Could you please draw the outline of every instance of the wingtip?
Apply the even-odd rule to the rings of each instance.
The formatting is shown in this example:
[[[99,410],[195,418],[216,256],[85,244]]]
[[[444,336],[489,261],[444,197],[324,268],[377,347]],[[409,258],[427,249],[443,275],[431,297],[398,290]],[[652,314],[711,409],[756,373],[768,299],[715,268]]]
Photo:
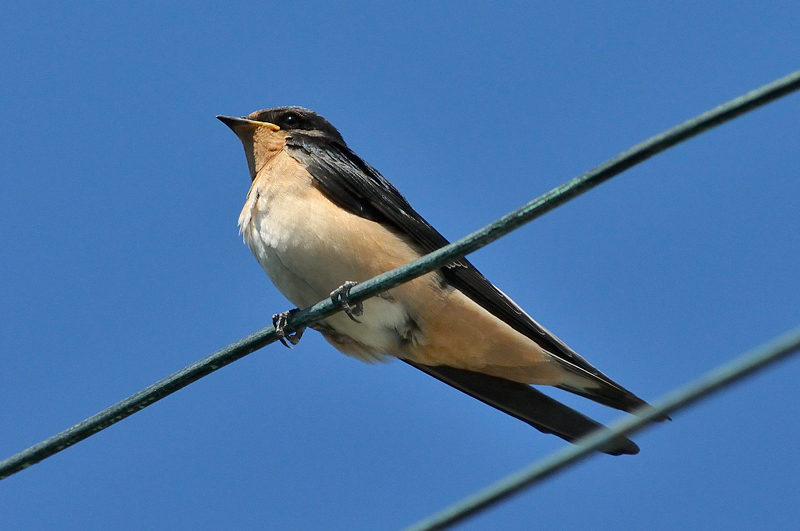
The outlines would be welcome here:
[[[624,437],[620,437],[612,440],[608,445],[602,446],[598,449],[602,452],[612,456],[631,455],[637,455],[640,451],[640,447],[631,440]]]
[[[544,433],[551,434],[573,443],[590,434],[606,428],[601,424],[578,412],[530,386],[479,373],[443,366],[427,366],[404,360],[411,365],[449,385],[503,412],[520,420]],[[598,450],[604,453],[615,456],[622,455],[634,455],[640,452],[638,445],[626,437],[618,435]]]

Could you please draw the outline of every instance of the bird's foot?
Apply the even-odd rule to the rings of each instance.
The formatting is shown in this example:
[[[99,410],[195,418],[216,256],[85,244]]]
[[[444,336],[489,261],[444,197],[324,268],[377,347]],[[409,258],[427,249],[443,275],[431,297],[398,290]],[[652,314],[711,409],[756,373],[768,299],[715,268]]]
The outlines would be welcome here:
[[[363,304],[360,300],[354,304],[351,304],[348,299],[350,290],[359,283],[352,281],[347,281],[330,294],[331,301],[335,304],[341,307],[351,320],[358,323],[362,323],[355,317],[363,314]]]
[[[293,348],[292,345],[297,345],[299,342],[306,328],[305,326],[299,327],[294,330],[294,332],[287,333],[285,329],[288,319],[300,310],[296,308],[284,312],[273,315],[273,324],[276,331],[276,335],[282,344],[288,348]]]

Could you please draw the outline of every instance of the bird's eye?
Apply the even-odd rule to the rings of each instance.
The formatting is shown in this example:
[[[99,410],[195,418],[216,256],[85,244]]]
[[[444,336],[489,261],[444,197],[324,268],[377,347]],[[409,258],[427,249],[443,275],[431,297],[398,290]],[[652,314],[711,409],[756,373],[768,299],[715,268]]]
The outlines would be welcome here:
[[[289,126],[296,125],[300,122],[300,118],[296,115],[294,114],[290,114],[286,116],[285,117],[283,121],[285,125]]]

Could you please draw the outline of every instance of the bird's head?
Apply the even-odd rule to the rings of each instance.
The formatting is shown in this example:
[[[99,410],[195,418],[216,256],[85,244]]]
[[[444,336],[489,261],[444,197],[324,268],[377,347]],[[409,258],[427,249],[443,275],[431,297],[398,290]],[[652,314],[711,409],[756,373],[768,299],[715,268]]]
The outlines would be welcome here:
[[[252,180],[265,164],[282,149],[287,137],[299,132],[305,134],[323,137],[342,145],[346,145],[338,130],[324,118],[311,110],[296,106],[267,109],[256,111],[244,117],[218,116],[216,117],[229,127],[239,138],[243,143]]]

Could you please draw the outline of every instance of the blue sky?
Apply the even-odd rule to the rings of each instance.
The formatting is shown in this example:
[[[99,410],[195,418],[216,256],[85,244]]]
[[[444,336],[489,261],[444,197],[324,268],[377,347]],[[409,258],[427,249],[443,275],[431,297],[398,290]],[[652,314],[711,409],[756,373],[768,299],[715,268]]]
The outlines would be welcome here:
[[[236,221],[250,181],[240,143],[214,115],[242,115],[267,106],[300,105],[315,109],[338,127],[351,147],[392,181],[430,222],[454,240],[654,134],[800,67],[800,10],[794,2],[623,3],[514,3],[181,3],[27,3],[0,7],[0,249],[0,459],[64,429],[194,361],[270,323],[271,314],[291,307],[271,285],[237,234]],[[311,332],[294,351],[272,345],[0,484],[0,513],[7,529],[393,529],[403,527],[565,445],[400,363],[372,366],[344,357]],[[646,399],[653,399],[800,322],[800,148],[800,97],[796,94],[668,151],[477,253],[470,260],[529,313],[610,376]],[[473,520],[460,529],[603,528],[626,530],[791,528],[797,524],[800,486],[799,360],[790,360],[636,437],[643,451],[635,457],[597,457]],[[559,392],[557,397],[605,422],[617,413]]]

